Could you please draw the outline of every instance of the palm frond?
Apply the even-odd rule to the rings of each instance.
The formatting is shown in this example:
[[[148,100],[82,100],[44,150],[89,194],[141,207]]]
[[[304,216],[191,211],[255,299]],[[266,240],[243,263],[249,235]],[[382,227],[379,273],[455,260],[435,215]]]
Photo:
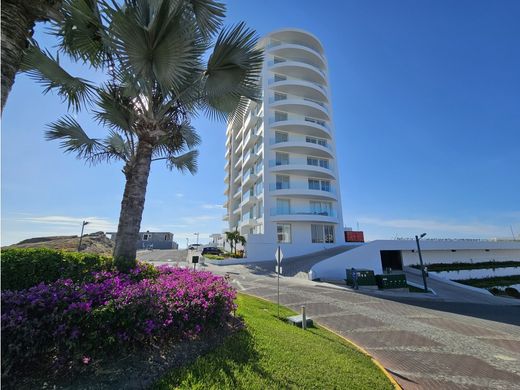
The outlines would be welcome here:
[[[184,142],[187,148],[191,149],[200,145],[201,140],[199,135],[197,133],[195,128],[187,121],[184,121],[179,128],[179,131]]]
[[[153,89],[156,81],[163,94],[167,94],[172,90],[179,90],[181,83],[196,69],[201,69],[201,64],[199,59],[206,47],[200,35],[192,24],[186,23],[183,14],[185,3],[168,0],[159,0],[155,1],[137,1],[123,11],[113,12],[111,30],[115,39],[115,48],[124,68],[130,73],[135,75],[147,82],[147,93]]]
[[[119,129],[126,132],[132,132],[135,120],[135,113],[133,108],[134,102],[131,97],[127,96],[125,89],[120,86],[117,86],[113,84],[108,84],[98,90],[98,96],[97,105],[99,109],[95,111],[95,118],[101,123],[113,129]]]
[[[130,144],[119,134],[113,131],[111,131],[108,137],[105,138],[104,143],[105,149],[107,153],[106,155],[106,159],[109,160],[112,158],[117,158],[122,160],[126,162],[131,160],[134,153]]]
[[[45,53],[36,46],[32,45],[26,51],[23,58],[21,66],[21,70],[45,87],[44,93],[54,90],[62,99],[68,103],[68,107],[76,110],[80,110],[81,106],[89,102],[93,96],[94,88],[87,80],[77,77],[72,76],[61,67],[59,63],[59,57],[53,58],[50,53]]]
[[[198,169],[198,161],[197,161],[199,153],[198,150],[192,150],[178,156],[170,156],[167,160],[167,167],[171,170],[176,169],[184,173],[186,171],[190,172],[191,174],[195,174]]]
[[[191,5],[196,22],[200,30],[205,37],[209,37],[215,34],[222,25],[222,21],[225,16],[226,7],[225,4],[212,0],[187,0]]]
[[[105,64],[108,57],[108,47],[110,42],[105,32],[102,16],[103,10],[99,8],[103,3],[96,0],[64,0],[61,9],[62,18],[53,23],[53,33],[60,38],[59,48],[76,60],[80,60],[96,68]]]
[[[258,100],[260,95],[259,79],[263,61],[263,51],[256,48],[258,39],[254,31],[245,27],[244,22],[222,31],[217,39],[213,52],[208,61],[204,86],[206,110],[210,116],[218,118],[227,118],[234,113],[236,109],[241,107],[240,102],[242,98]]]
[[[60,140],[60,147],[64,149],[66,153],[75,153],[78,159],[86,159],[88,160],[98,153],[102,152],[104,148],[103,144],[96,139],[88,137],[88,136],[77,121],[72,116],[66,116],[48,125],[49,129],[45,134],[45,138],[48,140]]]

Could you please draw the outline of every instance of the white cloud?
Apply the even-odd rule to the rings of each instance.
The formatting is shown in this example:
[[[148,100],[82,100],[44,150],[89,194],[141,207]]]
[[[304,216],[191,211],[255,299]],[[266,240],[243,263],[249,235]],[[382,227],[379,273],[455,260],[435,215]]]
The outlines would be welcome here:
[[[201,207],[205,209],[216,209],[221,210],[223,209],[223,205],[219,204],[203,204]]]
[[[117,226],[114,222],[104,218],[94,217],[80,217],[58,216],[52,215],[54,216],[34,216],[15,219],[19,222],[33,223],[36,224],[55,225],[65,227],[80,227],[83,221],[87,221],[90,230],[102,230],[104,231],[116,229]]]
[[[412,218],[392,219],[388,219],[376,217],[361,217],[357,219],[361,225],[365,225],[398,230],[401,234],[404,231],[409,231],[409,234],[415,234],[424,232],[433,233],[443,236],[473,236],[478,237],[486,236],[491,237],[502,236],[505,232],[505,226],[476,222],[452,221],[446,220],[442,221],[431,219],[416,219]]]

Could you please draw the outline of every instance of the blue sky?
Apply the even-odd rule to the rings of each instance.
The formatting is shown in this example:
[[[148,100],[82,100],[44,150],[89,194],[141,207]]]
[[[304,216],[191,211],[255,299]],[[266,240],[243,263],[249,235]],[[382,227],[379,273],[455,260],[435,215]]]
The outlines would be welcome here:
[[[513,0],[491,1],[462,0],[456,1],[336,1],[331,4],[312,1],[235,1],[228,1],[227,25],[243,20],[261,35],[282,27],[298,27],[314,33],[323,42],[329,64],[345,225],[364,230],[368,239],[406,237],[425,231],[432,237],[511,237],[511,226],[516,236],[520,235],[520,47],[520,2]],[[91,222],[86,232],[116,229],[124,183],[120,164],[89,166],[60,150],[57,143],[43,140],[45,125],[66,114],[66,107],[55,94],[42,95],[42,88],[24,75],[19,75],[5,108],[2,126],[2,246],[30,237],[58,234],[78,234],[83,218]],[[203,243],[210,234],[223,229],[225,125],[199,117],[194,122],[203,140],[198,174],[193,176],[170,172],[160,162],[152,167],[141,230],[172,231],[180,245],[195,241],[194,232],[199,232]],[[101,136],[105,131],[82,113],[77,118],[93,136]],[[97,75],[63,59],[63,64],[73,73],[96,79]],[[38,27],[36,36],[42,45],[51,48],[54,42]]]

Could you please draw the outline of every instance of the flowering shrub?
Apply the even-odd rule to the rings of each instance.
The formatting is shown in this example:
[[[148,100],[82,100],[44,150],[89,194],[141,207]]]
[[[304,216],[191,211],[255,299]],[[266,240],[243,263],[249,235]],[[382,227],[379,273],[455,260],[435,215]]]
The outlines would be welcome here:
[[[2,295],[2,367],[4,374],[34,366],[43,361],[59,367],[76,363],[88,364],[92,359],[116,350],[136,348],[153,342],[193,337],[207,329],[218,327],[224,323],[234,308],[235,291],[224,279],[207,272],[162,266],[153,271],[147,266],[141,264],[128,274],[104,271],[93,273],[93,281],[76,283],[69,279],[61,279],[48,284],[41,283],[26,290],[14,291],[4,291]]]

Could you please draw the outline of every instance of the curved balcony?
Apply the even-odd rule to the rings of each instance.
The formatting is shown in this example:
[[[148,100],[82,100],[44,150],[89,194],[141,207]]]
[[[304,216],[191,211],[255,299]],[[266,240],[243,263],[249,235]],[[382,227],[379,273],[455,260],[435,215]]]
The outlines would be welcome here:
[[[315,66],[296,61],[284,61],[282,62],[274,63],[270,66],[270,70],[277,73],[316,83],[323,85],[327,85],[327,79],[325,73],[321,70]]]
[[[316,211],[309,209],[304,209],[300,208],[294,209],[292,208],[288,209],[274,208],[270,210],[271,221],[303,221],[318,222],[337,223],[337,214],[335,210],[321,211]]]
[[[271,128],[276,128],[280,130],[299,134],[303,134],[313,136],[325,138],[330,138],[331,133],[325,122],[315,120],[307,119],[292,119],[279,121],[275,121],[270,124]]]
[[[318,144],[304,141],[305,139],[290,139],[285,142],[278,142],[274,139],[270,139],[270,142],[272,150],[278,150],[298,154],[310,155],[318,157],[322,157],[331,159],[335,157],[329,145],[325,146]]]
[[[314,35],[306,31],[300,29],[292,28],[285,28],[273,32],[268,35],[270,39],[270,46],[275,46],[284,43],[293,43],[308,47],[314,50],[323,55],[323,47],[321,43],[318,38]]]
[[[307,115],[316,118],[320,120],[329,120],[328,110],[325,106],[320,104],[316,102],[305,99],[290,98],[292,99],[286,99],[274,101],[270,103],[271,109],[277,109],[288,112],[304,116]]]
[[[293,60],[302,62],[307,63],[320,68],[326,68],[326,63],[324,57],[318,52],[312,48],[306,46],[299,43],[293,43],[279,42],[279,44],[274,43],[267,46],[267,52],[270,54]]]
[[[303,198],[310,199],[316,199],[337,200],[336,189],[332,186],[327,189],[329,190],[313,189],[309,189],[308,185],[301,183],[292,183],[288,185],[279,185],[282,183],[269,183],[269,190],[273,196],[283,196]]]
[[[329,167],[327,168],[308,164],[306,159],[292,158],[294,159],[290,159],[288,163],[281,162],[274,160],[269,160],[269,165],[272,172],[282,172],[290,174],[301,175],[311,175],[318,178],[334,179],[336,178],[333,170]]]
[[[325,87],[315,83],[303,80],[293,79],[288,79],[281,81],[271,81],[269,85],[271,89],[280,92],[291,94],[305,98],[327,102],[328,102],[328,98],[327,93]]]

